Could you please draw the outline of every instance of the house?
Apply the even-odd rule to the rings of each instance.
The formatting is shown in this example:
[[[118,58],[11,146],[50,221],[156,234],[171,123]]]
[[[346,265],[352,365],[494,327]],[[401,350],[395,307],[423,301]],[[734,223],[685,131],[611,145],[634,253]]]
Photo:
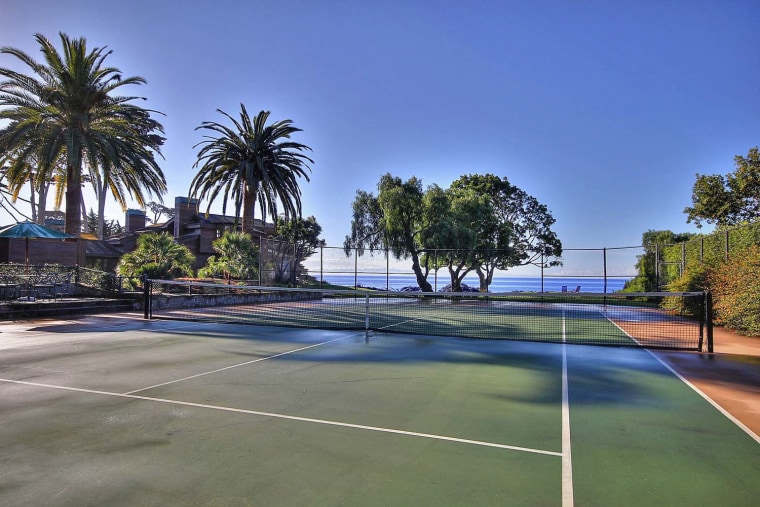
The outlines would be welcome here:
[[[135,249],[139,235],[149,232],[165,232],[173,236],[178,243],[187,247],[196,258],[193,270],[204,266],[211,255],[215,255],[212,245],[213,241],[219,238],[227,231],[235,229],[235,217],[216,214],[207,214],[199,212],[197,199],[190,199],[186,197],[175,197],[174,217],[163,223],[157,224],[147,224],[147,217],[143,210],[128,209],[125,213],[125,232],[101,241],[88,241],[86,251],[87,265],[113,264],[112,270],[120,256]],[[258,242],[275,232],[274,225],[256,219],[252,241]],[[236,228],[240,231],[240,225]]]

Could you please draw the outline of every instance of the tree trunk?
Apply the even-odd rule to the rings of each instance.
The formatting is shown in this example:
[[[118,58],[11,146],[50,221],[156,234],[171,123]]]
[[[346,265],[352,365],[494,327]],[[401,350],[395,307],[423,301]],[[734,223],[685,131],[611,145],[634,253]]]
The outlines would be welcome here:
[[[75,167],[75,163],[81,158],[74,156],[75,161],[71,161],[67,162],[66,186],[65,223],[65,232],[74,235],[78,237],[81,233],[82,218],[81,218],[82,190],[81,181],[79,173],[79,167]]]
[[[480,265],[476,269],[479,279],[479,292],[488,292],[489,287],[492,282],[494,273],[496,268],[492,266],[485,266],[485,273]]]
[[[247,188],[247,185],[244,191],[242,222],[242,232],[253,235],[254,233],[254,227],[255,221],[254,212],[256,197],[255,193]]]
[[[423,274],[420,264],[418,255],[416,251],[412,250],[412,254],[411,254],[413,263],[412,268],[417,280],[418,285],[423,292],[433,292],[432,286],[427,280],[425,274]]]
[[[65,212],[66,216],[65,221],[65,231],[66,233],[78,236],[81,232],[81,226],[82,222],[81,215],[81,188],[79,187],[71,188],[67,187],[66,194],[66,199]]]

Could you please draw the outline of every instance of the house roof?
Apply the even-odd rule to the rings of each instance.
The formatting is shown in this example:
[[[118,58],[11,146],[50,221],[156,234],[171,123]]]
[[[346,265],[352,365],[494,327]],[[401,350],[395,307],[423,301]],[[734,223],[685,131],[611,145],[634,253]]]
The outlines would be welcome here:
[[[118,258],[124,253],[114,246],[103,240],[91,240],[86,242],[86,256],[94,257],[113,258]]]

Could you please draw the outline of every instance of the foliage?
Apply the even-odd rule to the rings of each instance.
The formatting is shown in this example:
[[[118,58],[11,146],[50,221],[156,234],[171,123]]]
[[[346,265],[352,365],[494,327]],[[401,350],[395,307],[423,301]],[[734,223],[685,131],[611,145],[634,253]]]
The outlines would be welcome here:
[[[228,281],[233,279],[244,280],[252,280],[258,278],[258,266],[259,254],[258,249],[253,243],[250,234],[231,231],[226,231],[223,236],[212,243],[212,247],[219,257],[211,256],[208,260],[206,266],[198,270],[198,276],[204,278],[223,278]]]
[[[757,277],[760,272],[760,246],[753,246],[743,251],[741,255],[732,256],[728,261],[720,265],[709,274],[709,282],[714,294],[714,306],[716,322],[729,328],[749,335],[760,336],[760,282]]]
[[[352,231],[345,239],[344,246],[347,256],[353,249],[361,256],[367,248],[371,252],[386,247],[396,259],[411,259],[413,272],[421,289],[426,292],[432,292],[432,287],[426,279],[430,269],[429,264],[422,265],[420,256],[426,245],[425,240],[440,218],[439,200],[425,199],[421,181],[414,176],[405,182],[387,172],[377,184],[378,196],[359,190],[352,205],[353,210]]]
[[[423,191],[421,181],[414,177],[405,182],[387,173],[379,180],[378,195],[359,190],[353,204],[352,230],[343,243],[347,256],[353,249],[361,256],[367,248],[371,252],[385,247],[398,259],[410,259],[420,288],[425,292],[433,290],[427,280],[428,270],[444,267],[448,269],[454,290],[461,288],[461,282],[469,272],[476,269],[480,278],[480,289],[486,291],[496,270],[527,264],[559,265],[562,249],[561,242],[551,230],[554,220],[547,208],[525,192],[494,175],[463,175],[447,191],[433,184]]]
[[[153,216],[149,218],[150,222],[155,224],[158,223],[162,216],[166,215],[165,216],[169,219],[173,218],[175,213],[175,209],[165,206],[162,204],[151,201],[146,204],[146,208],[152,212]]]
[[[123,276],[134,277],[146,275],[150,278],[159,279],[169,279],[179,276],[192,274],[192,265],[195,259],[188,248],[175,242],[173,237],[165,233],[146,233],[138,237],[137,248],[133,251],[123,255],[117,268],[117,273]]]
[[[549,267],[561,265],[562,243],[551,228],[555,221],[549,210],[534,197],[510,183],[506,177],[500,178],[492,174],[480,175],[475,174],[462,176],[451,184],[451,190],[470,190],[476,194],[490,198],[494,214],[491,218],[483,217],[475,226],[479,233],[475,249],[478,256],[473,262],[480,281],[480,291],[486,291],[492,280],[496,269],[505,270],[513,267],[531,264],[539,266]]]
[[[709,290],[708,278],[710,271],[710,267],[706,265],[696,265],[686,270],[681,277],[668,284],[666,288],[670,292],[701,292]],[[693,298],[666,297],[663,302],[662,307],[682,315],[693,316],[698,316],[702,314],[702,309],[701,302]]]
[[[146,83],[142,77],[124,77],[117,68],[104,66],[105,59],[112,53],[104,47],[88,51],[85,38],[71,39],[61,32],[61,53],[41,34],[34,35],[46,61],[42,65],[18,49],[3,47],[0,52],[14,56],[31,70],[32,75],[25,75],[7,68],[0,68],[0,103],[0,119],[10,121],[0,132],[0,152],[14,151],[17,163],[23,163],[35,156],[42,176],[50,179],[57,164],[64,156],[66,161],[65,183],[66,187],[66,233],[78,235],[81,231],[81,213],[83,176],[82,168],[85,161],[93,175],[100,174],[100,190],[110,188],[117,200],[125,196],[125,191],[140,202],[143,188],[160,194],[166,190],[165,179],[154,157],[164,142],[163,127],[149,116],[151,112],[130,103],[139,97],[114,95],[122,86]]]
[[[314,162],[301,152],[311,150],[308,146],[290,141],[291,135],[302,130],[293,126],[292,120],[283,120],[266,125],[270,112],[262,111],[252,120],[241,103],[240,122],[221,110],[217,110],[234,124],[234,129],[215,122],[203,122],[196,130],[211,131],[214,135],[204,135],[205,140],[195,146],[201,146],[194,167],[200,167],[190,186],[190,197],[209,198],[209,208],[217,196],[223,191],[223,213],[226,213],[226,203],[231,196],[234,201],[236,220],[240,218],[242,207],[243,232],[254,233],[254,210],[257,203],[264,219],[269,211],[273,217],[278,217],[278,201],[282,204],[285,217],[301,217],[301,194],[297,179],[302,177],[309,181],[309,164]]]
[[[55,182],[57,189],[65,173],[65,159],[60,159],[53,170],[53,178],[43,174],[38,169],[37,157],[33,154],[21,154],[19,150],[11,150],[4,153],[0,151],[0,170],[2,174],[1,178],[8,181],[7,189],[13,203],[17,202],[23,189],[29,183],[30,195],[28,200],[21,198],[30,205],[33,222],[43,225],[46,216],[48,195],[51,185]],[[7,167],[5,161],[9,162]]]
[[[749,150],[747,157],[735,156],[736,171],[725,175],[703,175],[697,174],[696,179],[692,192],[693,207],[688,207],[683,211],[688,215],[687,223],[694,222],[700,228],[702,221],[722,227],[734,225],[760,218],[760,153],[757,146]]]
[[[305,219],[293,219],[287,220],[283,217],[278,217],[275,234],[267,244],[275,275],[273,280],[277,283],[289,283],[295,285],[297,277],[306,276],[306,270],[303,266],[302,262],[315,253],[318,248],[325,245],[324,240],[319,239],[322,229],[313,215]]]
[[[92,234],[98,235],[97,234],[102,222],[102,231],[103,237],[108,237],[123,233],[125,228],[117,221],[115,220],[104,221],[106,220],[101,221],[99,216],[91,208],[86,217],[86,231]]]
[[[643,255],[638,256],[636,266],[637,276],[626,283],[623,292],[646,292],[660,290],[661,286],[668,283],[670,273],[668,267],[670,262],[680,262],[680,244],[696,236],[691,233],[674,233],[669,230],[648,230],[642,234],[642,242],[645,251]],[[674,253],[678,253],[679,257],[675,257]],[[675,278],[681,275],[677,272]],[[658,271],[661,276],[658,278]]]
[[[451,189],[444,191],[433,185],[425,195],[426,200],[437,201],[436,209],[440,219],[435,227],[431,229],[425,240],[427,249],[433,249],[433,264],[435,268],[447,267],[450,277],[450,292],[461,292],[463,288],[462,281],[467,274],[477,267],[478,257],[476,250],[481,244],[483,233],[489,229],[495,215],[492,203],[487,195],[480,194],[471,189]],[[426,256],[431,256],[429,251]]]

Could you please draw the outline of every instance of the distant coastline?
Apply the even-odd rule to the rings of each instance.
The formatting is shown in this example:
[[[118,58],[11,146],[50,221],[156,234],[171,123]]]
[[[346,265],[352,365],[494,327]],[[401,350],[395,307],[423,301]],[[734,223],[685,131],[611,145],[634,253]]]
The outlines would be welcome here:
[[[337,285],[352,287],[356,284],[358,286],[385,289],[387,282],[390,286],[390,290],[399,290],[405,287],[418,285],[413,275],[390,275],[386,278],[386,274],[326,274],[322,277],[324,282]],[[545,277],[543,281],[543,292],[560,292],[564,286],[569,291],[573,291],[580,285],[580,292],[588,292],[601,293],[605,292],[605,281],[603,277]],[[522,291],[540,292],[542,288],[541,277],[495,277],[489,288],[490,293]],[[629,277],[607,277],[606,292],[610,293],[622,290]],[[450,283],[448,277],[439,276],[436,281],[433,277],[427,278],[435,290],[439,290]],[[478,277],[466,277],[463,283],[476,289],[479,285]]]

